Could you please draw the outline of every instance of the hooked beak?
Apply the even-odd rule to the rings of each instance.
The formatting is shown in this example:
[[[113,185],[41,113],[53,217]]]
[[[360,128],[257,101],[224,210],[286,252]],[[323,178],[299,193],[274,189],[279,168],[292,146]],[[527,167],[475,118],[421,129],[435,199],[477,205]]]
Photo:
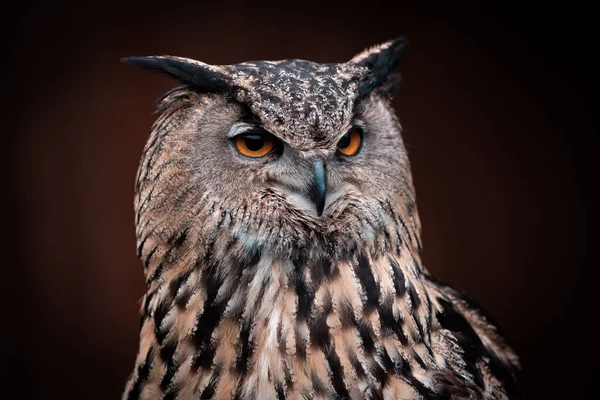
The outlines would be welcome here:
[[[324,165],[321,160],[317,160],[314,162],[313,171],[314,177],[312,189],[311,194],[311,198],[316,206],[317,213],[319,217],[321,217],[325,205],[326,197],[327,178]]]

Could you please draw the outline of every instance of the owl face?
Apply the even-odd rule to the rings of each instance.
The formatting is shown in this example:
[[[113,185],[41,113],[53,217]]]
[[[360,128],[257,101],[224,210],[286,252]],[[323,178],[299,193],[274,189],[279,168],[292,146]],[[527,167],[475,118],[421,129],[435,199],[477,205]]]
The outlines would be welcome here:
[[[212,66],[191,60],[173,57],[150,57],[127,59],[132,63],[163,72],[184,82],[184,86],[168,93],[160,102],[161,117],[156,123],[142,160],[138,182],[138,215],[145,213],[147,223],[163,223],[164,240],[173,240],[171,232],[191,229],[202,240],[214,239],[226,231],[249,252],[252,246],[288,255],[302,251],[311,256],[349,251],[356,247],[384,245],[389,225],[396,223],[403,211],[413,207],[414,199],[408,159],[401,138],[401,129],[390,103],[397,81],[394,71],[406,43],[400,39],[367,50],[342,64],[320,64],[302,60],[262,61],[223,66]]]

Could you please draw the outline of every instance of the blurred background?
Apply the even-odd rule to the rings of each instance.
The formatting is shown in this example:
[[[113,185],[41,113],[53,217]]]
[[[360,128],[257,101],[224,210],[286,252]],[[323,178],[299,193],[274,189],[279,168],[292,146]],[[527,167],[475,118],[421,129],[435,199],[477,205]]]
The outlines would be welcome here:
[[[139,158],[154,119],[152,103],[176,82],[120,63],[124,56],[166,54],[189,57],[218,65],[258,59],[302,58],[320,62],[343,62],[366,47],[402,35],[411,43],[400,70],[404,78],[395,101],[412,163],[424,233],[424,257],[427,268],[439,278],[473,295],[496,319],[522,359],[523,369],[519,376],[527,398],[582,398],[595,374],[596,331],[590,327],[598,313],[595,305],[597,272],[591,268],[591,194],[598,181],[591,166],[596,159],[596,33],[591,10],[572,2],[557,5],[507,1],[496,4],[461,0],[417,6],[408,3],[367,1],[265,3],[232,1],[184,3],[112,1],[94,3],[23,1],[4,11],[2,27],[4,99],[7,125],[3,130],[5,171],[3,242],[8,257],[3,260],[1,352],[1,398],[118,399],[133,365],[138,343],[139,301],[144,291],[142,267],[135,254],[133,187]]]

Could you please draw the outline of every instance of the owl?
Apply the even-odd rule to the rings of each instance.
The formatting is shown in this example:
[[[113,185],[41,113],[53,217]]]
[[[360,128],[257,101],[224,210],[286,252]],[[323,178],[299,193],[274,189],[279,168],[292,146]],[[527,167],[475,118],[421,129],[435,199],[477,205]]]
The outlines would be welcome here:
[[[211,65],[190,59],[170,56],[129,57],[122,61],[172,77],[180,84],[159,99],[156,120],[142,155],[135,187],[135,217],[138,255],[143,265],[147,290],[142,300],[138,355],[121,398],[125,399],[510,399],[520,396],[515,376],[520,361],[496,325],[471,298],[430,276],[422,261],[421,227],[409,159],[401,137],[402,129],[391,103],[401,77],[397,71],[408,41],[399,38],[363,50],[344,63],[319,63],[298,59],[245,62],[227,65]]]

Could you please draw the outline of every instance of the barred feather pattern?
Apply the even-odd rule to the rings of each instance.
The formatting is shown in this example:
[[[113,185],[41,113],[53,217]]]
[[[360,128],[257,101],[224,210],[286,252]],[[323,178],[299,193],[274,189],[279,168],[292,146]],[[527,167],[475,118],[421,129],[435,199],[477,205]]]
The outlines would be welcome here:
[[[140,341],[135,367],[122,394],[124,399],[505,399],[519,396],[512,370],[518,367],[517,357],[489,318],[466,296],[432,278],[421,263],[421,228],[408,164],[398,164],[404,179],[389,199],[366,199],[349,189],[329,209],[330,218],[319,219],[293,207],[275,190],[265,189],[240,198],[220,199],[210,187],[197,186],[194,180],[195,129],[190,129],[201,117],[228,103],[219,95],[201,95],[184,87],[169,92],[158,105],[160,114],[142,155],[136,188],[135,206],[139,256],[143,263],[147,287],[141,306]],[[377,107],[390,108],[390,104],[378,101]]]

